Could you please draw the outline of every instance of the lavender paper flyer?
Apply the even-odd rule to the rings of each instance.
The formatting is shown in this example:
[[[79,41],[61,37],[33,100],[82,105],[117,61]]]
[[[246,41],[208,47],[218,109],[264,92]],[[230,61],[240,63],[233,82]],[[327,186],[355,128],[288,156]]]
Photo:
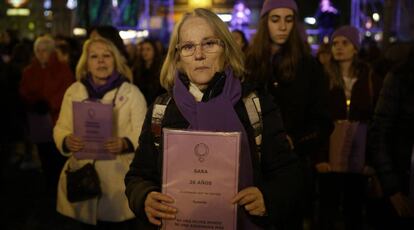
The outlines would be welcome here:
[[[175,202],[173,206],[177,208],[178,212],[175,220],[164,221],[162,229],[167,230],[179,230],[184,229],[188,230],[205,229],[237,229],[237,207],[230,202],[237,192],[238,184],[239,157],[240,147],[240,133],[187,131],[164,129],[163,189],[163,193],[167,194],[174,198]]]
[[[73,154],[78,159],[96,159],[103,160],[114,159],[116,156],[106,151],[103,146],[105,141],[112,136],[112,104],[104,104],[96,102],[73,102],[73,116],[74,134],[80,137],[85,143],[85,147],[80,151]]]

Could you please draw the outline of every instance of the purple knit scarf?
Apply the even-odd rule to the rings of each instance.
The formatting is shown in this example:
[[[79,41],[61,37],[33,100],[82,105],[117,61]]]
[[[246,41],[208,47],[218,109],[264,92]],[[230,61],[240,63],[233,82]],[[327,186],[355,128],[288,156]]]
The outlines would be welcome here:
[[[176,73],[173,91],[173,97],[180,112],[189,123],[189,130],[215,131],[222,132],[241,132],[241,147],[239,173],[239,190],[253,185],[253,174],[252,163],[249,144],[246,132],[237,114],[234,109],[235,104],[241,99],[241,82],[233,76],[232,71],[226,70],[226,77],[224,87],[222,93],[206,102],[197,102],[194,97]],[[253,224],[246,215],[248,215],[239,208],[238,229],[250,229],[248,230],[260,229]]]
[[[102,99],[105,94],[110,91],[121,86],[123,82],[128,81],[123,77],[121,76],[119,72],[115,71],[113,71],[111,75],[108,78],[106,83],[102,85],[97,85],[93,80],[91,75],[88,75],[87,78],[82,81],[82,82],[86,87],[88,92],[89,98],[90,99]]]

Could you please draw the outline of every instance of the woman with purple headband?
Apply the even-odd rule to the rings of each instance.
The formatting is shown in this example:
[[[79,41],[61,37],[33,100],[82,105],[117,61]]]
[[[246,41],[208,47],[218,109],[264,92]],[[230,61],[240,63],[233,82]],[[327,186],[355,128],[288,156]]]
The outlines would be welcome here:
[[[297,213],[288,220],[291,229],[302,229],[303,210],[306,210],[307,216],[311,218],[314,183],[313,182],[313,169],[315,163],[323,161],[319,155],[320,149],[327,145],[328,138],[332,130],[332,123],[329,116],[327,104],[328,92],[328,86],[326,78],[320,65],[306,50],[298,29],[298,8],[294,0],[266,0],[263,5],[256,34],[247,53],[247,64],[248,75],[247,80],[255,83],[258,90],[272,94],[276,103],[280,106],[282,117],[292,149],[299,156],[306,179],[306,192],[304,196],[306,200],[306,208],[298,207]]]
[[[372,173],[372,169],[366,165],[365,157],[367,138],[367,124],[371,120],[381,86],[381,82],[372,72],[366,63],[359,61],[357,55],[360,46],[359,31],[353,26],[342,26],[334,32],[331,38],[331,49],[332,57],[326,65],[326,71],[329,77],[330,86],[329,105],[331,115],[335,122],[335,128],[331,136],[329,152],[325,158],[330,160],[316,165],[319,174],[320,188],[321,229],[335,229],[336,216],[343,216],[345,228],[354,230],[363,229],[363,206],[366,202],[365,197],[367,182],[367,174]],[[346,142],[351,142],[350,148],[344,147]],[[340,207],[342,207],[342,215],[340,215]]]

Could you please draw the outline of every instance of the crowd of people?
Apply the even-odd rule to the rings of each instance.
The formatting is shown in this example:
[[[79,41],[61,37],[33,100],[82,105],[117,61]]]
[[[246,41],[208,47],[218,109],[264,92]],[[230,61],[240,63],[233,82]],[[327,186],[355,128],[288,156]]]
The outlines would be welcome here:
[[[40,167],[45,178],[47,195],[53,202],[57,215],[71,229],[158,229],[164,220],[174,219],[179,211],[174,206],[174,197],[162,193],[162,128],[168,128],[241,133],[241,144],[238,192],[230,202],[238,206],[237,230],[316,229],[414,229],[414,112],[414,69],[410,61],[414,56],[413,44],[405,57],[394,59],[367,37],[361,42],[359,29],[349,25],[343,25],[333,30],[328,43],[321,43],[313,56],[299,20],[299,8],[294,0],[266,0],[262,6],[256,32],[249,42],[242,30],[230,31],[226,23],[210,10],[199,8],[185,14],[175,27],[166,50],[159,40],[151,38],[125,45],[114,26],[98,26],[91,28],[86,39],[82,40],[61,36],[41,35],[32,42],[18,39],[13,31],[3,31],[0,46],[0,76],[3,108],[2,121],[1,164],[18,163],[21,170]],[[86,141],[75,134],[73,102],[96,101],[113,107],[112,137],[104,141],[103,149],[114,156],[109,160],[78,159],[72,154],[83,150]],[[68,199],[67,172],[82,168],[91,163],[100,179],[101,195],[89,199],[75,202]],[[251,112],[243,101],[254,98],[258,122],[254,125],[249,118]],[[153,119],[161,107],[165,116]]]

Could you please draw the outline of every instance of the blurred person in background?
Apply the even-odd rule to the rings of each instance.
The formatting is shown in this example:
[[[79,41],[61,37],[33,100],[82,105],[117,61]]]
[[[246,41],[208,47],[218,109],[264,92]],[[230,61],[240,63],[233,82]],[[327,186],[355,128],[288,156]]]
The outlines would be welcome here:
[[[373,174],[372,168],[368,166],[366,161],[367,127],[372,117],[381,86],[381,80],[373,74],[368,64],[358,59],[358,51],[360,46],[359,31],[353,26],[342,26],[333,33],[331,40],[331,49],[332,57],[325,66],[330,82],[329,106],[331,115],[335,122],[335,128],[331,137],[330,148],[331,153],[326,151],[325,162],[318,163],[316,167],[319,174],[320,208],[321,229],[338,229],[335,224],[338,216],[343,216],[343,221],[346,229],[353,230],[364,229],[363,213],[366,203],[367,176]],[[346,145],[347,139],[352,143],[348,151],[344,150],[336,154],[338,148],[343,148],[342,143]],[[342,136],[337,140],[337,133]]]
[[[132,66],[132,64],[126,48],[124,42],[119,33],[118,29],[112,26],[108,25],[102,25],[100,26],[92,27],[89,34],[89,38],[91,38],[102,37],[111,41],[118,49],[121,54],[125,59],[127,62],[128,66]]]
[[[12,53],[13,50],[17,43],[19,43],[18,34],[17,36],[17,31],[10,29],[6,29],[6,30],[1,32],[0,35],[0,58],[2,58],[4,63],[8,63],[10,60]]]
[[[247,49],[249,45],[249,44],[244,32],[241,30],[236,29],[231,32],[231,33],[236,42],[240,47],[244,54],[245,52],[246,54]]]
[[[38,161],[35,161],[32,151],[33,147],[28,138],[28,129],[29,131],[25,107],[22,99],[19,93],[19,88],[22,77],[23,69],[31,63],[33,52],[33,46],[32,42],[26,41],[22,41],[13,48],[10,61],[5,67],[5,83],[3,93],[7,93],[6,100],[9,105],[4,108],[8,108],[6,112],[8,118],[3,120],[5,124],[6,128],[7,137],[11,146],[10,155],[11,153],[10,163],[19,163],[21,169],[32,169],[40,166]]]
[[[330,61],[332,56],[330,44],[325,43],[321,43],[319,46],[319,47],[316,54],[317,60],[324,66],[326,66]]]
[[[374,218],[376,229],[382,230],[389,229],[414,229],[414,123],[414,66],[412,62],[414,58],[414,46],[405,61],[393,69],[386,77],[379,98],[370,129],[369,148],[369,157],[377,173],[381,186],[384,199],[382,205],[377,208],[379,210]]]
[[[46,35],[37,38],[34,44],[34,51],[35,57],[29,65],[24,69],[20,86],[19,91],[27,112],[29,127],[29,137],[32,142],[36,144],[41,162],[43,171],[45,175],[48,189],[52,197],[56,197],[56,191],[57,183],[60,172],[65,160],[58,152],[53,142],[52,135],[52,129],[58,117],[63,97],[66,90],[74,80],[74,78],[67,63],[61,63],[57,58],[55,51],[55,43],[52,37]]]
[[[134,64],[133,68],[133,72],[134,76],[133,83],[141,90],[144,95],[147,102],[147,105],[151,105],[157,96],[158,96],[165,92],[165,91],[161,86],[159,77],[163,58],[161,54],[157,48],[155,41],[150,39],[147,39],[141,42],[140,41],[141,50]]]

